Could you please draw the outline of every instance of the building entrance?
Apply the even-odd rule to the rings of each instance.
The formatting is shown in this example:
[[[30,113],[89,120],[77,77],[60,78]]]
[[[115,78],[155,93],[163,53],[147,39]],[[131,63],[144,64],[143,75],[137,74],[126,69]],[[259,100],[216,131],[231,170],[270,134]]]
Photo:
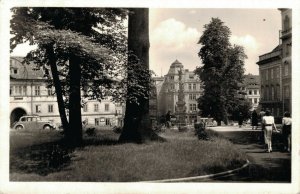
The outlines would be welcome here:
[[[18,108],[14,109],[11,113],[10,118],[10,127],[12,127],[15,122],[19,120],[21,116],[26,115],[26,111],[24,109],[20,108]]]

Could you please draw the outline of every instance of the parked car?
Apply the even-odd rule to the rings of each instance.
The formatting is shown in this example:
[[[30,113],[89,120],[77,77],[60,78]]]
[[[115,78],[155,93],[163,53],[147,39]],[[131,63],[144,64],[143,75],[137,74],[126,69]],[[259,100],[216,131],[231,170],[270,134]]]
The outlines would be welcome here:
[[[13,129],[20,130],[41,130],[39,129],[50,130],[54,129],[57,127],[50,121],[43,121],[39,116],[33,115],[26,115],[28,116],[24,116],[20,117],[19,121],[18,121],[14,124]]]

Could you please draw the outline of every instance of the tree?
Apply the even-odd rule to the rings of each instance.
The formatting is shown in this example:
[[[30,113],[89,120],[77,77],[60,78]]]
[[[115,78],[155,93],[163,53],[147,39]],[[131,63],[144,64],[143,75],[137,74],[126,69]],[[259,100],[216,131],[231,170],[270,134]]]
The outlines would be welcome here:
[[[149,39],[149,10],[146,8],[134,8],[129,10],[128,29],[128,52],[129,50],[127,69],[127,77],[129,81],[127,87],[127,96],[131,96],[135,99],[134,102],[131,98],[127,98],[126,103],[126,107],[123,130],[119,139],[120,142],[134,142],[141,143],[147,140],[163,140],[159,136],[154,133],[150,127],[149,106],[149,96],[151,75],[149,71],[149,46],[150,48]],[[132,78],[137,77],[137,80]],[[134,68],[139,67],[141,68]]]
[[[37,45],[37,49],[28,53],[25,58],[24,62],[34,61],[37,65],[45,70],[45,76],[53,80],[56,92],[61,119],[65,132],[65,138],[68,145],[80,145],[82,138],[81,107],[81,90],[88,94],[86,96],[101,100],[108,94],[119,99],[120,83],[114,86],[115,80],[111,79],[116,75],[119,75],[123,69],[125,60],[124,55],[126,52],[126,40],[124,31],[121,23],[125,19],[127,14],[126,10],[120,9],[113,9],[69,8],[12,8],[14,14],[11,23],[11,32],[14,36],[11,40],[11,51],[19,44],[23,43],[28,41],[31,45]],[[64,108],[69,108],[69,120],[68,122]],[[65,96],[66,101],[62,100]]]
[[[198,106],[201,111],[202,116],[211,116],[217,120],[219,126],[223,120],[227,124],[228,114],[231,114],[235,107],[238,98],[237,93],[239,89],[239,85],[243,82],[244,66],[244,60],[246,56],[244,52],[243,47],[234,45],[234,46],[231,45],[229,40],[231,33],[229,28],[218,18],[213,18],[209,24],[204,25],[205,30],[198,43],[202,45],[202,46],[198,54],[204,65],[196,69],[194,73],[198,74],[203,83],[204,87],[203,95],[198,100]]]

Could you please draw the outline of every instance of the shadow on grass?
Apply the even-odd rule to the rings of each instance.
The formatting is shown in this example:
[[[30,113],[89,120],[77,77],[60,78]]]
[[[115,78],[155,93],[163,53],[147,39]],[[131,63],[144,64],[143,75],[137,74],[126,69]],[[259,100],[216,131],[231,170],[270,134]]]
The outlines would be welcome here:
[[[290,165],[290,160],[286,159],[272,159],[272,165],[267,167],[257,164],[251,164],[246,168],[234,175],[229,177],[219,178],[218,180],[228,181],[228,180],[232,181],[241,182],[284,182],[289,183],[291,182]],[[281,168],[282,165],[286,167],[287,168]]]
[[[45,176],[50,173],[61,171],[64,168],[69,165],[71,160],[73,149],[67,148],[63,145],[61,140],[53,142],[39,144],[21,148],[17,150],[11,151],[10,156],[10,172],[21,173],[35,173],[39,175]]]
[[[45,176],[51,173],[67,170],[67,168],[71,163],[73,156],[75,158],[74,149],[64,145],[63,139],[61,139],[43,143],[40,142],[31,146],[29,141],[28,146],[16,147],[11,146],[10,155],[10,173],[32,173],[40,175]],[[82,148],[86,146],[107,146],[114,145],[118,144],[118,140],[104,135],[99,136],[89,137],[84,137],[82,144],[79,148]]]

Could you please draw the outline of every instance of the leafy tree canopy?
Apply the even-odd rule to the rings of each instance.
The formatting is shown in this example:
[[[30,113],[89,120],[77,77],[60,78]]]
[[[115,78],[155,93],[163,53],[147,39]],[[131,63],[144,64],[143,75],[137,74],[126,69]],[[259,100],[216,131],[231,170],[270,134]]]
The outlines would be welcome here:
[[[238,100],[237,92],[238,92],[240,85],[243,81],[244,69],[244,61],[247,57],[242,46],[235,45],[231,45],[229,40],[231,33],[229,28],[218,18],[213,18],[209,24],[204,25],[204,31],[198,43],[202,46],[198,54],[204,65],[196,69],[194,73],[198,74],[204,86],[204,91],[202,96],[198,100],[198,106],[200,109],[203,116],[212,116],[220,123],[222,120],[227,122],[228,115],[233,113],[237,106]]]

